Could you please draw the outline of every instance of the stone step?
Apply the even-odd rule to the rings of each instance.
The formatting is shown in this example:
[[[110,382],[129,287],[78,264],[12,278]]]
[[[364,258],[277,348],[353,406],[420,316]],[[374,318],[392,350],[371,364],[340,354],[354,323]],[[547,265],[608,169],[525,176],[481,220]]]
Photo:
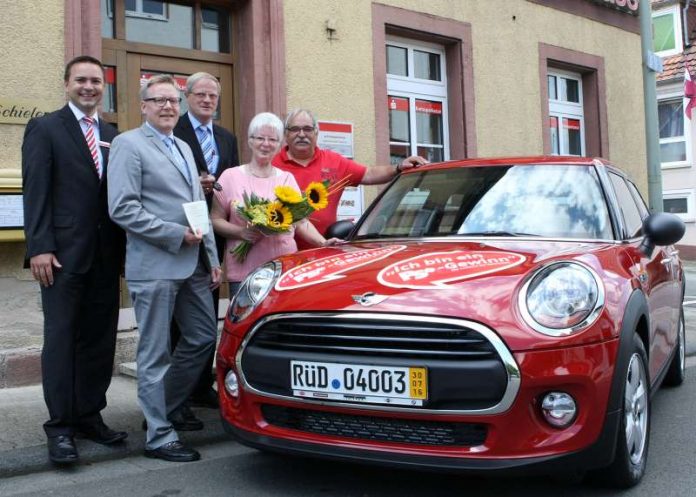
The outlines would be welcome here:
[[[129,362],[118,364],[118,370],[119,374],[133,378],[137,378],[137,363],[134,361]]]

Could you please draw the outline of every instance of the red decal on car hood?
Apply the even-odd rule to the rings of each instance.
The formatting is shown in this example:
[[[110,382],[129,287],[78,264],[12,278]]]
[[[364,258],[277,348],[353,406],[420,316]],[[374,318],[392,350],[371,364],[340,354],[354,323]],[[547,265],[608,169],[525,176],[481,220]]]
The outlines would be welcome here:
[[[428,289],[441,288],[446,288],[449,283],[504,270],[518,265],[524,262],[526,258],[519,254],[509,252],[489,251],[451,251],[449,252],[432,252],[420,255],[391,264],[380,271],[377,278],[382,285],[394,288]]]
[[[318,259],[293,268],[281,276],[275,286],[276,290],[280,291],[298,288],[342,278],[342,273],[374,262],[385,258],[406,248],[406,245],[393,245],[384,247],[348,252]]]

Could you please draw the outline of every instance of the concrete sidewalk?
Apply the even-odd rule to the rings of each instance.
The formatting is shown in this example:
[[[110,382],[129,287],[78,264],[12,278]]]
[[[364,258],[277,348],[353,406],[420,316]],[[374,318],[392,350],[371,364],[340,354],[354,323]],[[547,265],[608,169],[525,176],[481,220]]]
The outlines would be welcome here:
[[[85,439],[75,439],[80,456],[80,463],[70,468],[59,469],[48,461],[45,434],[42,427],[48,416],[44,402],[41,385],[36,385],[6,389],[0,389],[0,495],[2,495],[2,478],[56,469],[63,471],[79,471],[80,466],[84,466],[101,461],[143,454],[145,442],[145,433],[141,428],[143,416],[137,402],[136,379],[124,376],[115,376],[107,395],[108,406],[102,413],[106,424],[114,429],[127,431],[129,436],[125,443],[112,446],[103,446]],[[195,409],[196,414],[205,424],[204,430],[196,432],[179,432],[180,439],[194,448],[229,439],[222,428],[218,410],[208,409]]]

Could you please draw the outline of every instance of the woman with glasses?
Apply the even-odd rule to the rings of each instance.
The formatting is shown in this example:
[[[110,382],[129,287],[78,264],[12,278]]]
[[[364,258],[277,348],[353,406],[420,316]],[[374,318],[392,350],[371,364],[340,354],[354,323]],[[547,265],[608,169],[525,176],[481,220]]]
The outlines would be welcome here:
[[[275,188],[279,186],[288,186],[300,191],[296,181],[292,175],[273,166],[271,161],[279,149],[284,134],[284,124],[275,114],[265,112],[256,115],[250,123],[248,130],[248,142],[251,152],[250,162],[241,166],[225,170],[217,181],[223,189],[215,194],[211,214],[212,223],[216,233],[226,238],[225,267],[231,295],[235,292],[243,278],[256,267],[279,256],[296,252],[295,231],[303,241],[313,247],[317,247],[335,244],[336,239],[326,240],[306,218],[296,223],[287,232],[270,235],[266,235],[253,227],[237,213],[233,205],[234,201],[243,203],[244,194],[249,195],[253,193],[257,196],[269,200],[276,200]],[[247,241],[253,244],[251,249],[241,263],[231,252],[241,241]]]

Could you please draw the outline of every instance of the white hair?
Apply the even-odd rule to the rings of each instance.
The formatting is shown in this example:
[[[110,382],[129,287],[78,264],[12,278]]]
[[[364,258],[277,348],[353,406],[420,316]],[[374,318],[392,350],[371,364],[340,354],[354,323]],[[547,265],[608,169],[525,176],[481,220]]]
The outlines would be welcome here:
[[[261,128],[267,126],[273,128],[279,141],[283,140],[284,127],[282,122],[279,117],[272,113],[268,112],[263,112],[256,115],[251,121],[248,128],[248,137],[250,138],[256,134]]]

